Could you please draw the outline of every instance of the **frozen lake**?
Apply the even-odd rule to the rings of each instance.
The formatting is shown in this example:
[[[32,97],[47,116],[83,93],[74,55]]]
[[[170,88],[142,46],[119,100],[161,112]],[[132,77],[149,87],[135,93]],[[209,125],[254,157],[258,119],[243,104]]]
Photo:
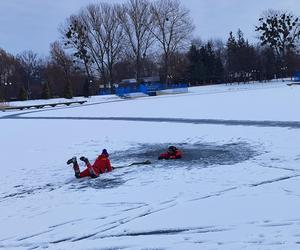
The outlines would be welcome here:
[[[151,249],[296,249],[300,248],[300,184],[300,145],[300,86],[287,86],[285,82],[274,82],[264,84],[224,85],[190,88],[188,94],[159,96],[125,100],[112,96],[89,98],[87,104],[81,106],[50,108],[39,110],[0,112],[1,149],[2,155],[0,191],[0,249]],[[66,165],[66,160],[75,155],[79,157],[83,155],[94,160],[104,147],[108,149],[112,165],[116,167],[125,167],[95,179],[75,179],[72,168]],[[172,143],[183,150],[184,159],[176,161],[158,161],[156,157]],[[126,167],[132,162],[151,160],[151,165]],[[42,101],[29,101],[25,104],[37,103]]]

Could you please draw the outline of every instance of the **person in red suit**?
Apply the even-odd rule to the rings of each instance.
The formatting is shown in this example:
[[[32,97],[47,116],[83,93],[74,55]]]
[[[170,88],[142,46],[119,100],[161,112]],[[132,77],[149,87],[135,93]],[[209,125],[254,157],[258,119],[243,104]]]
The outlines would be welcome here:
[[[181,151],[174,146],[170,146],[168,149],[168,151],[159,155],[158,159],[161,160],[166,159],[164,160],[177,159],[181,159],[182,157],[183,156]]]
[[[111,172],[113,168],[112,167],[109,159],[109,155],[106,149],[103,149],[101,155],[99,155],[93,165],[90,164],[89,160],[85,157],[84,156],[80,157],[80,160],[84,162],[86,164],[86,168],[84,171],[80,172],[80,170],[76,157],[74,157],[68,160],[67,162],[68,166],[69,164],[73,164],[73,168],[75,173],[75,177],[77,178],[81,178],[86,177],[96,178],[101,174],[108,172]]]

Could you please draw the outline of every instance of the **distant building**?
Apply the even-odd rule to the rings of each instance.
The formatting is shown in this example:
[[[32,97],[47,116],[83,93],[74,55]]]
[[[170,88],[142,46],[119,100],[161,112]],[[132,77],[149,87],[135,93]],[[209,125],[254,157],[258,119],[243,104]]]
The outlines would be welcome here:
[[[160,77],[158,76],[154,76],[152,77],[147,77],[141,78],[141,84],[147,84],[156,83],[160,82]],[[116,85],[120,86],[133,86],[138,84],[136,79],[125,79],[121,80],[121,82]]]

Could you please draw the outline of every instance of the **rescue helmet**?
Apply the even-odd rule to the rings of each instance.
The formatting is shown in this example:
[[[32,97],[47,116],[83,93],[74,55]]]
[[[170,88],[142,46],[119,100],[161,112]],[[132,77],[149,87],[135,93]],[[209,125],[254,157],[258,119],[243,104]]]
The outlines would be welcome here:
[[[171,152],[176,152],[177,148],[174,146],[169,146],[168,150]]]
[[[102,155],[107,156],[105,157],[109,157],[109,155],[106,149],[103,149],[102,151]]]

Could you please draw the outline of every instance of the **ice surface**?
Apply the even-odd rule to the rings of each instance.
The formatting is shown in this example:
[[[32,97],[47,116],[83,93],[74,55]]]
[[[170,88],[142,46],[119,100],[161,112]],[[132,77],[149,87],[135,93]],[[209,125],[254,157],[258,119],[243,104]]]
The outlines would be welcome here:
[[[125,100],[112,96],[89,98],[87,104],[81,106],[50,108],[39,110],[0,112],[1,150],[0,217],[0,248],[7,249],[212,249],[300,249],[300,184],[299,116],[300,96],[300,86],[288,87],[284,81],[263,84],[224,85],[190,88],[187,94],[154,97]],[[113,166],[123,167],[96,179],[76,179],[71,168],[64,163],[71,157],[85,155],[93,161],[103,148],[108,148]],[[157,161],[157,155],[166,149],[171,143],[183,149],[184,157],[181,161]],[[127,167],[131,162],[151,160],[151,165]]]

